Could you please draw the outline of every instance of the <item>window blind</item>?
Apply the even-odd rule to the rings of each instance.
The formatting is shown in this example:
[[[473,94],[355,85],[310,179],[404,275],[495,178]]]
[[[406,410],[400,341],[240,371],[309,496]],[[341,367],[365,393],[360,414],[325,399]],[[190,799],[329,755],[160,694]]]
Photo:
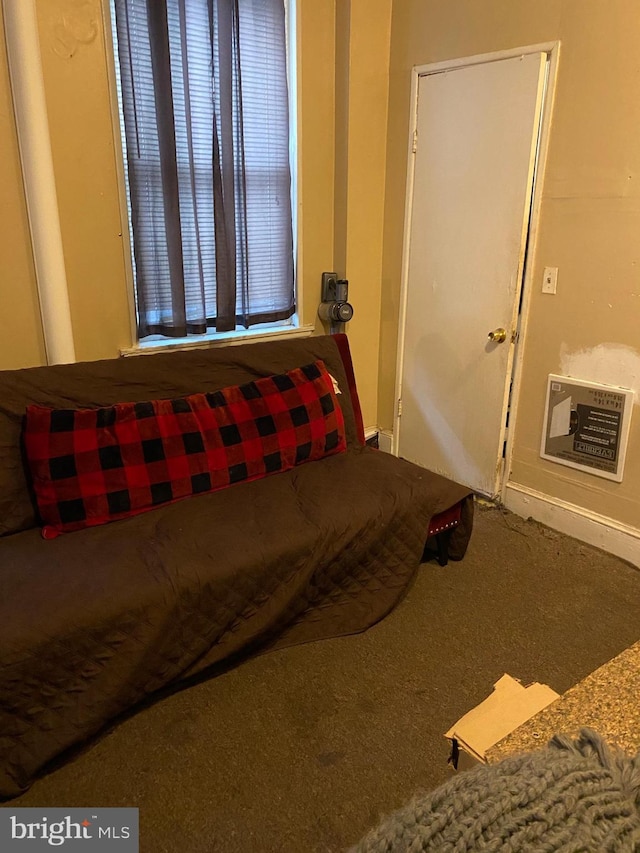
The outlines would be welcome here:
[[[212,328],[221,331],[286,319],[295,312],[285,17],[283,0],[114,0],[124,139],[134,257],[139,336],[201,334]]]

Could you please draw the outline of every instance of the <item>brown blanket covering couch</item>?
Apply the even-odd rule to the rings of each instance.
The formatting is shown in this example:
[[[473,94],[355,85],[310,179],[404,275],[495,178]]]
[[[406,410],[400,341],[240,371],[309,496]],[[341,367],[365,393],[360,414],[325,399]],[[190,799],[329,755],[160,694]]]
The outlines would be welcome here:
[[[462,522],[452,533],[449,549],[453,559],[463,556],[471,530],[472,500],[467,489],[395,457],[364,446],[359,406],[345,336],[328,336],[151,355],[132,358],[0,372],[0,797],[11,798],[24,790],[48,762],[91,737],[124,712],[172,684],[178,686],[255,652],[364,630],[386,615],[404,595],[420,563],[431,517],[462,501]],[[168,399],[240,385],[320,360],[338,384],[347,450],[269,476],[169,503],[132,517],[68,533],[51,540],[43,538],[24,457],[22,433],[26,407],[34,403],[56,409],[100,408],[127,402]]]

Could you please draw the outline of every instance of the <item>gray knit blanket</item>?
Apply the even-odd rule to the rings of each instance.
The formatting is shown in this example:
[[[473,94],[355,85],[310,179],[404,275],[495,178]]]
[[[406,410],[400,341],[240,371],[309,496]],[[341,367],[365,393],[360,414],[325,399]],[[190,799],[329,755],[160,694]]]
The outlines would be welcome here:
[[[508,758],[497,764],[462,772],[433,792],[417,796],[404,808],[391,815],[352,849],[351,853],[398,853],[488,851],[492,853],[513,853],[519,851],[538,853],[591,851],[640,852],[640,755],[630,757],[609,747],[598,734],[584,728],[576,741],[556,735],[547,747],[536,752]]]

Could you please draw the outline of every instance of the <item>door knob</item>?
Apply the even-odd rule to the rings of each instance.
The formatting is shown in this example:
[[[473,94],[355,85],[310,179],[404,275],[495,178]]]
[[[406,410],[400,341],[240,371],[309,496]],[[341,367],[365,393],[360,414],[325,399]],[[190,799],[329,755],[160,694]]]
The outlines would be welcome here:
[[[493,342],[497,343],[501,343],[505,341],[507,336],[506,330],[503,328],[498,328],[488,333],[488,339]]]

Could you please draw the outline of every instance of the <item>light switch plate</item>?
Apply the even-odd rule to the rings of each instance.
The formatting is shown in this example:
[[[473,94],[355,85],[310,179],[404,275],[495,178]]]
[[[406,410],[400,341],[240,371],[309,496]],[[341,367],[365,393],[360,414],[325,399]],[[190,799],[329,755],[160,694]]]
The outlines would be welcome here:
[[[557,288],[557,284],[558,268],[554,267],[544,267],[542,290],[543,293],[556,294]]]

